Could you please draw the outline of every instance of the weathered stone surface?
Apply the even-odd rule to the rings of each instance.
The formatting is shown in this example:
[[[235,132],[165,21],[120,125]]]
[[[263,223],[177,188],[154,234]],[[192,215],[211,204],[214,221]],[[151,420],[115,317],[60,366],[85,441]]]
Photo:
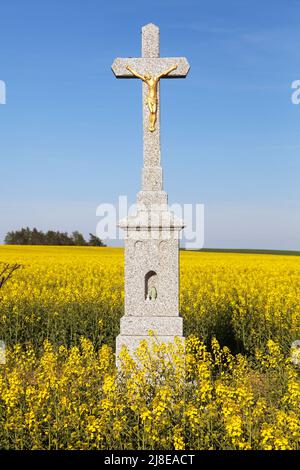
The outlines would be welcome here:
[[[148,158],[148,164],[151,163],[153,165],[144,166],[142,173],[142,191],[150,191],[154,192],[163,190],[163,177],[162,168],[155,165],[159,162],[155,161],[160,157],[153,152],[151,158],[152,162],[149,162]],[[147,145],[146,143],[143,145]]]
[[[144,205],[149,211],[151,208],[151,206],[158,206],[156,210],[162,210],[166,211],[167,210],[168,198],[167,193],[164,191],[150,191],[152,190],[147,191],[143,190],[138,193],[137,198],[137,204],[140,205]],[[143,207],[141,207],[140,210],[143,210]]]
[[[134,316],[129,317],[125,316],[121,318],[120,329],[120,335],[149,336],[149,331],[153,332],[155,336],[182,336],[183,320],[181,317],[163,317],[155,316],[157,317],[141,316],[140,317]]]
[[[177,65],[177,69],[171,72],[168,76],[162,79],[185,78],[189,71],[190,66],[186,58],[182,57],[154,58],[142,57],[140,58],[116,58],[112,65],[112,69],[116,77],[126,79],[135,78],[130,71],[126,69],[128,65],[142,75],[147,74],[154,75],[156,76],[163,72],[174,65]]]
[[[178,299],[179,277],[178,268],[179,264],[178,243],[178,239],[174,238],[163,239],[163,237],[155,239],[155,235],[159,236],[159,233],[150,234],[148,240],[137,235],[138,231],[133,231],[133,237],[125,240],[125,316],[178,316],[179,308]],[[156,301],[147,301],[147,277],[150,272],[155,273],[157,277],[156,281],[157,297]],[[165,236],[171,236],[168,232]],[[139,233],[143,234],[144,230]]]
[[[143,26],[141,31],[142,37],[142,56],[150,58],[156,57],[158,58],[160,54],[160,35],[159,28],[152,23],[150,23],[144,26]]]
[[[164,210],[164,205],[153,204],[150,209],[146,206],[141,205],[138,213],[127,217],[119,222],[119,227],[137,232],[136,237],[132,236],[129,238],[147,239],[149,235],[147,233],[143,234],[140,232],[146,232],[159,230],[162,235],[158,238],[165,239],[173,238],[170,232],[175,231],[180,231],[184,226],[183,221],[168,210]]]

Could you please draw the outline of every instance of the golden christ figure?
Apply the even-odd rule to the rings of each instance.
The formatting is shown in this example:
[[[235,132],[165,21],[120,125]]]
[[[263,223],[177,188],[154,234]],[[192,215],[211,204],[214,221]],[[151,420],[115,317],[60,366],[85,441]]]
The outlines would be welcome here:
[[[136,77],[140,79],[147,84],[148,88],[147,103],[150,113],[149,120],[149,131],[155,131],[155,126],[157,118],[157,107],[158,101],[157,90],[157,86],[160,79],[168,75],[173,71],[177,69],[177,65],[172,66],[171,68],[157,76],[152,76],[149,74],[142,75],[135,71],[129,66],[127,64],[126,69],[128,70]]]

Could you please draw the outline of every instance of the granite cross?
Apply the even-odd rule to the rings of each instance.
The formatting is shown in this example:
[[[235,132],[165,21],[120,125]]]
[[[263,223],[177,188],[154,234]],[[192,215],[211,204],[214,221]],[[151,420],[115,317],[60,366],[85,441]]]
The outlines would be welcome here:
[[[142,58],[116,58],[112,66],[116,78],[140,78],[143,84],[144,164],[142,174],[142,187],[137,196],[137,214],[130,214],[119,222],[118,226],[124,230],[125,258],[125,311],[120,323],[120,333],[116,340],[116,355],[118,367],[120,353],[124,345],[133,355],[141,340],[150,341],[149,330],[155,331],[155,343],[173,343],[176,336],[183,341],[183,320],[179,313],[179,235],[185,224],[169,210],[167,193],[163,189],[163,178],[160,154],[159,81],[163,78],[184,78],[189,70],[189,64],[184,57],[159,58],[159,28],[151,23],[142,28]]]
[[[143,179],[142,190],[147,191],[163,190],[163,187],[160,151],[160,117],[159,82],[160,78],[185,78],[190,68],[186,58],[182,57],[175,57],[161,58],[159,54],[159,28],[155,25],[150,23],[142,28],[142,57],[136,58],[116,58],[112,66],[112,70],[117,78],[140,78],[143,82],[143,124],[144,134],[143,138],[144,162]]]

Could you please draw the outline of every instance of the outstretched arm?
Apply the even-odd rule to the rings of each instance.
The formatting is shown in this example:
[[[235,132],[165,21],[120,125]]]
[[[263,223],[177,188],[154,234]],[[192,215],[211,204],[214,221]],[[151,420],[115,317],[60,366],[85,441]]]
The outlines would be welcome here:
[[[136,77],[144,81],[144,76],[143,76],[137,72],[133,70],[130,66],[127,65],[126,68],[128,70]]]
[[[168,75],[173,71],[177,69],[178,65],[175,65],[171,67],[171,68],[164,72],[159,75],[158,74],[158,79],[162,78]]]

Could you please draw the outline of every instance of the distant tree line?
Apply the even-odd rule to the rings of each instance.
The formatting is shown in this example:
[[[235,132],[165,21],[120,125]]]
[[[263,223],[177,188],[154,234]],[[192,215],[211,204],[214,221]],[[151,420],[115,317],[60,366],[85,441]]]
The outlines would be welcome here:
[[[106,246],[100,238],[90,233],[88,242],[86,241],[83,235],[79,231],[75,231],[70,235],[66,232],[54,231],[50,230],[46,232],[40,231],[35,228],[31,229],[27,227],[19,230],[8,232],[4,240],[5,244],[16,245],[51,245],[74,246],[94,246],[101,247]]]

